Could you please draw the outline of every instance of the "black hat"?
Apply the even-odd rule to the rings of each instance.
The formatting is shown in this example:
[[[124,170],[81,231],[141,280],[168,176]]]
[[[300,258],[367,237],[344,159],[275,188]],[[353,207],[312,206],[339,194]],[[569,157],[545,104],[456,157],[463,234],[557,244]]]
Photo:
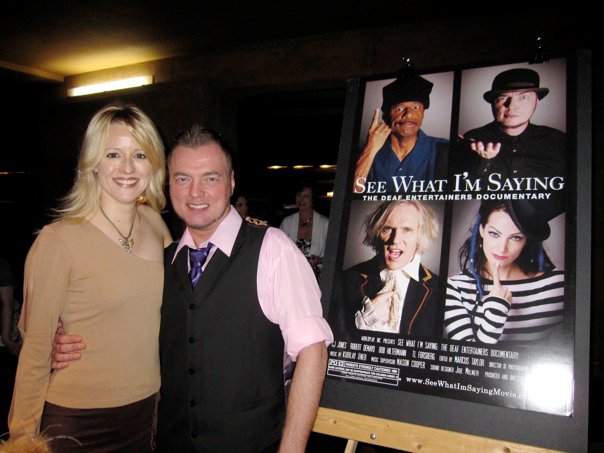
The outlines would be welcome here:
[[[549,89],[539,87],[540,81],[539,74],[534,70],[518,68],[505,71],[498,74],[493,81],[491,90],[484,93],[483,98],[490,103],[498,96],[504,92],[519,90],[534,91],[537,95],[539,100],[543,98],[549,93]]]
[[[520,200],[510,200],[505,203],[508,209],[510,216],[518,228],[528,237],[537,241],[541,242],[545,240],[549,237],[551,231],[548,222],[554,216],[548,208],[547,202],[542,201]]]
[[[383,103],[381,109],[385,116],[389,116],[390,110],[393,106],[403,102],[418,102],[422,103],[425,109],[429,109],[429,95],[432,89],[433,84],[427,80],[417,75],[411,75],[398,78],[391,83],[383,87]]]

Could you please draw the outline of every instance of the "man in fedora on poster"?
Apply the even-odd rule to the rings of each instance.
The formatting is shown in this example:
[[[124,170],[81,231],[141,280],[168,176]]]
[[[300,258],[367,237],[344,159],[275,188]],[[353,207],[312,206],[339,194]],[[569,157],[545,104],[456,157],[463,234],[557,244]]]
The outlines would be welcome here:
[[[564,155],[566,147],[566,134],[556,129],[531,123],[531,118],[538,107],[539,101],[549,94],[549,89],[540,86],[540,76],[535,70],[518,68],[499,73],[493,80],[491,90],[484,93],[483,99],[491,105],[494,121],[482,127],[468,131],[462,136],[464,146],[457,151],[456,161],[462,160],[463,170],[469,171],[472,176],[478,178],[485,178],[494,173],[498,173],[504,178],[559,176],[564,175]]]
[[[433,84],[424,78],[414,74],[404,74],[391,83],[383,87],[383,99],[381,108],[382,120],[380,120],[380,108],[376,109],[369,130],[367,142],[357,161],[354,180],[355,192],[361,192],[366,181],[373,182],[384,181],[388,192],[394,191],[393,176],[411,176],[416,180],[431,180],[445,177],[448,152],[448,140],[429,136],[421,130],[425,110],[430,107],[430,96]]]

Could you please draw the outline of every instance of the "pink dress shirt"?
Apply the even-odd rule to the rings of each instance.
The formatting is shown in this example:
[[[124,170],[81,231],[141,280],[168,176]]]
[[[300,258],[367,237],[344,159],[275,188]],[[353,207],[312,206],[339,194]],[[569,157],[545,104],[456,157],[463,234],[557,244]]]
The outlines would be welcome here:
[[[258,297],[263,314],[272,322],[280,326],[285,345],[285,352],[295,361],[299,352],[306,347],[322,341],[328,346],[333,340],[333,335],[329,326],[322,315],[322,307],[320,301],[321,294],[314,274],[305,257],[287,235],[278,229],[269,227],[266,233],[261,247],[257,272],[257,283]],[[202,269],[206,267],[218,248],[229,258],[243,220],[232,206],[229,212],[206,243],[196,245],[187,227],[179,242],[172,262],[184,246],[195,248],[206,246],[209,241],[214,245]]]

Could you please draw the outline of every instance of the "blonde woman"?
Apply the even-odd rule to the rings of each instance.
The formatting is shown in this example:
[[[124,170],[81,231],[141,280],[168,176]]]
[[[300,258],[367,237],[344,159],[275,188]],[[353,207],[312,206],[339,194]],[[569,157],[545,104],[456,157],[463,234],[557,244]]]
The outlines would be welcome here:
[[[58,212],[58,219],[43,228],[30,250],[26,261],[24,287],[24,307],[20,325],[24,337],[9,420],[11,438],[34,435],[41,431],[51,438],[53,451],[64,451],[77,447],[87,451],[151,451],[153,421],[160,381],[158,342],[163,281],[163,249],[172,239],[158,211],[164,207],[165,156],[162,143],[153,122],[139,109],[131,105],[109,105],[98,111],[93,117],[86,131],[79,158],[75,183]],[[67,331],[77,332],[86,338],[87,354],[63,370],[51,371],[52,340],[60,317]]]

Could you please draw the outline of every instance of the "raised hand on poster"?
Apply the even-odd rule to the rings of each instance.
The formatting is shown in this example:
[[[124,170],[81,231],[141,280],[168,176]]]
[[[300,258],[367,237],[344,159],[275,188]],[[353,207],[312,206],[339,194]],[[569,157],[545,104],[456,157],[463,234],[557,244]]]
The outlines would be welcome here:
[[[470,149],[480,156],[481,158],[490,159],[496,157],[499,153],[501,149],[502,143],[491,143],[493,142],[484,143],[481,141],[476,141],[472,138],[465,139],[463,135],[459,135],[460,138],[469,141]]]
[[[501,298],[507,301],[511,304],[512,302],[512,295],[508,288],[502,285],[500,281],[500,277],[499,273],[500,269],[500,265],[498,263],[495,267],[495,271],[493,275],[493,285],[489,295]]]
[[[354,179],[356,188],[356,182],[360,178],[367,178],[375,157],[379,150],[383,147],[391,132],[391,128],[380,118],[380,108],[376,108],[370,127],[367,140],[365,147],[357,160]]]

